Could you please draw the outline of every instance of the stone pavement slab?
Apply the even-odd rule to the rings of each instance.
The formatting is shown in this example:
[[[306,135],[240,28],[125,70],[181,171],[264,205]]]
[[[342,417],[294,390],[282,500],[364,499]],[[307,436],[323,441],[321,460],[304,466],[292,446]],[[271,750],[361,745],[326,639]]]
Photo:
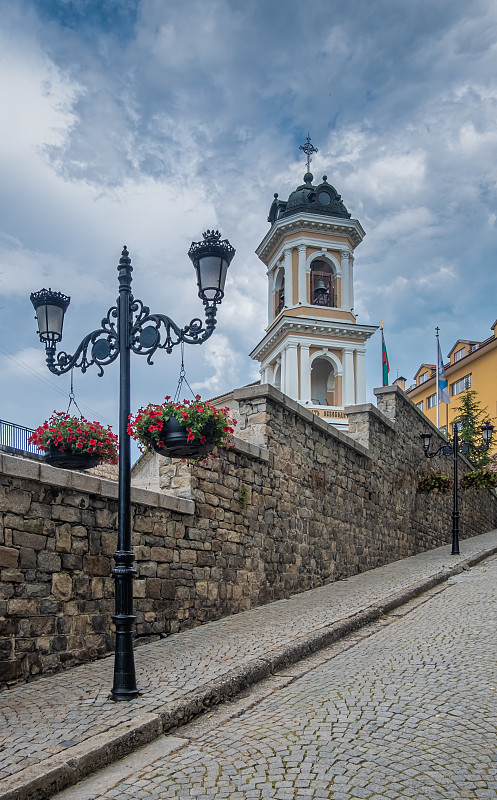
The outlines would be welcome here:
[[[241,690],[333,642],[487,557],[497,552],[497,530],[462,542],[460,556],[451,556],[449,545],[243,613],[174,635],[136,649],[137,680],[142,696],[130,702],[114,703],[108,698],[112,682],[113,656],[4,691],[0,696],[0,800],[15,800],[44,798],[148,742],[190,720],[206,709],[238,694]]]

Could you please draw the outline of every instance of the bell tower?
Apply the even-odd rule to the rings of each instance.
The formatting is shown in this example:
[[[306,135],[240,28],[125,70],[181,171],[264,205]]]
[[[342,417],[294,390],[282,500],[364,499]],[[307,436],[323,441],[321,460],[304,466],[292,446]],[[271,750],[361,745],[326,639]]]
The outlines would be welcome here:
[[[354,251],[366,235],[358,220],[352,219],[336,189],[328,183],[326,174],[318,185],[314,185],[314,178],[310,171],[311,154],[317,151],[307,136],[307,143],[301,147],[307,157],[307,169],[303,183],[283,202],[276,193],[267,218],[271,227],[255,252],[267,267],[268,287],[268,325],[265,335],[250,355],[261,364],[261,382],[271,384],[321,417],[339,427],[348,427],[343,407],[366,402],[365,343],[378,327],[358,324],[354,312]]]

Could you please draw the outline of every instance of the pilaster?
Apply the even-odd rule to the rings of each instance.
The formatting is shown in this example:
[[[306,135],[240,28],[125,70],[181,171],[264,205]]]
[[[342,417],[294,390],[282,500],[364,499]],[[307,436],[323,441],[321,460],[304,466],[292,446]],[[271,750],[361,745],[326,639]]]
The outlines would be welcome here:
[[[306,266],[306,245],[299,245],[298,250],[298,303],[307,304],[307,289]]]
[[[344,348],[343,353],[343,368],[342,389],[343,395],[342,400],[342,404],[346,406],[355,404],[355,391],[354,368],[353,348]]]

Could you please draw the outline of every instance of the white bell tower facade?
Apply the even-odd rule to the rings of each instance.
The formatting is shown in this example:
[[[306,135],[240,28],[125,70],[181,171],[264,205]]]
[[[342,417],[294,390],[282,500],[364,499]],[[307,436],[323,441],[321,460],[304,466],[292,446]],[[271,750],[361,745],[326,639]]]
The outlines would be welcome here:
[[[344,406],[366,403],[365,349],[367,340],[378,327],[358,324],[354,312],[354,250],[366,235],[359,221],[351,218],[340,197],[325,175],[321,184],[313,186],[313,176],[309,171],[310,153],[316,151],[309,139],[302,148],[309,158],[303,184],[294,191],[286,202],[279,200],[276,194],[267,219],[272,226],[255,252],[267,267],[268,287],[268,325],[265,335],[250,355],[260,362],[261,382],[271,384],[324,419],[341,428],[347,428]]]

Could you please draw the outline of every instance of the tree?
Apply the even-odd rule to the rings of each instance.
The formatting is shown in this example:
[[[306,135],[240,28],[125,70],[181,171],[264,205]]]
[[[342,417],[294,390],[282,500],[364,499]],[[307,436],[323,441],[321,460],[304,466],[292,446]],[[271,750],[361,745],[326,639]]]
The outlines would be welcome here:
[[[482,438],[481,427],[486,424],[494,422],[490,416],[487,408],[482,408],[478,398],[478,392],[470,387],[469,383],[466,381],[466,387],[460,398],[461,401],[459,406],[455,407],[455,411],[460,413],[453,419],[453,423],[458,425],[459,440],[462,442],[468,442],[476,446],[482,445]],[[470,450],[466,455],[467,459],[477,468],[481,468],[490,462],[489,450],[479,454]]]

